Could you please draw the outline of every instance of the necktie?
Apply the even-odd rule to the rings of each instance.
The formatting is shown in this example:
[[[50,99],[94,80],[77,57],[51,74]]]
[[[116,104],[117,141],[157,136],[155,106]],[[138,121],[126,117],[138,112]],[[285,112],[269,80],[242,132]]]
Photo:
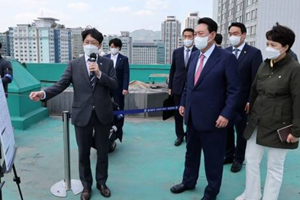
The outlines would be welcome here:
[[[195,75],[194,80],[194,85],[196,85],[196,83],[197,83],[202,71],[203,67],[204,60],[205,56],[203,53],[200,57],[200,63]]]
[[[190,55],[189,57],[189,55],[190,49],[186,49],[185,60],[184,59],[185,63],[185,66],[186,68],[189,60]]]
[[[95,86],[95,74],[91,72],[90,71],[90,75],[89,77],[91,84],[93,90]]]
[[[238,59],[238,52],[241,50],[239,49],[234,49],[233,52],[234,50],[234,54],[237,59]]]

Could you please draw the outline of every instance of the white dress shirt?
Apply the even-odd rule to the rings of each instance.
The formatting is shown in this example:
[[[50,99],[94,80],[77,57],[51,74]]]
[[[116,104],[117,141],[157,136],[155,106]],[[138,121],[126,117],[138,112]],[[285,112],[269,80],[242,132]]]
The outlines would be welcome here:
[[[239,58],[240,54],[241,54],[243,49],[245,45],[245,41],[244,43],[237,48],[235,48],[233,45],[232,50],[232,52],[235,56],[235,49],[240,49],[239,50],[237,53],[237,58]]]
[[[111,54],[111,60],[113,60],[114,64],[114,68],[116,68],[116,65],[119,53],[118,53],[115,55]]]
[[[211,55],[213,51],[216,47],[216,45],[214,44],[204,53],[200,52],[200,53],[197,64],[195,73],[195,75],[199,67],[200,63],[200,58],[203,53],[205,57],[203,61],[203,66],[202,70],[203,70],[207,61]]]

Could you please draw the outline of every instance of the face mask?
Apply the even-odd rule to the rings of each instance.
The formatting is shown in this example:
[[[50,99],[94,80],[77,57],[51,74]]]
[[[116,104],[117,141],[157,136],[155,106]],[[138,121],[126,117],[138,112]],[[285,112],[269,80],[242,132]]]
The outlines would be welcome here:
[[[195,46],[200,50],[202,50],[207,47],[208,41],[208,37],[210,36],[202,37],[198,37],[198,35],[195,39]]]
[[[89,44],[90,45],[84,45],[83,48],[84,46],[84,51],[87,56],[89,56],[93,53],[98,54],[99,52],[99,50],[97,46]]]
[[[184,46],[187,47],[191,47],[193,44],[193,40],[191,40],[185,39],[184,42]]]
[[[115,55],[119,53],[119,49],[117,48],[110,48],[110,52],[114,55]]]
[[[266,58],[271,59],[275,59],[279,57],[281,55],[280,50],[275,49],[270,47],[267,47],[266,50],[266,55],[265,53],[266,57]]]
[[[241,36],[231,36],[229,39],[232,46],[237,46],[239,44],[241,40]]]

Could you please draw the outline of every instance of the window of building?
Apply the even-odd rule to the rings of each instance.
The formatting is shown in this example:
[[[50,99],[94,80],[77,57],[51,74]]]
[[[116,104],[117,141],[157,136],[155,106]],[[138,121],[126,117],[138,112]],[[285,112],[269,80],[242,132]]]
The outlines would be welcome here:
[[[252,19],[256,19],[257,17],[257,9],[256,9],[252,11]]]
[[[250,35],[250,27],[247,27],[247,35]]]
[[[250,6],[252,4],[252,0],[247,0],[247,6]]]
[[[256,26],[252,26],[251,29],[251,35],[255,35],[256,33]]]
[[[249,12],[247,13],[246,14],[246,21],[250,21],[251,19],[251,13]]]

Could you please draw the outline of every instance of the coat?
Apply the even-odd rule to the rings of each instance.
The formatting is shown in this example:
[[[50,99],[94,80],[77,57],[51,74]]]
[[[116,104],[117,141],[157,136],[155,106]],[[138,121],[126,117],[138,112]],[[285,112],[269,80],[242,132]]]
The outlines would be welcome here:
[[[282,143],[277,133],[277,130],[293,123],[292,131],[292,135],[298,138],[300,137],[300,66],[298,62],[293,59],[287,54],[283,59],[276,63],[275,63],[273,67],[270,66],[270,60],[268,59],[261,65],[253,84],[250,99],[250,109],[249,122],[243,136],[248,140],[251,136],[256,127],[257,129],[257,144],[268,147],[287,149],[294,149],[298,147],[298,143],[294,143],[290,144],[286,142]]]

